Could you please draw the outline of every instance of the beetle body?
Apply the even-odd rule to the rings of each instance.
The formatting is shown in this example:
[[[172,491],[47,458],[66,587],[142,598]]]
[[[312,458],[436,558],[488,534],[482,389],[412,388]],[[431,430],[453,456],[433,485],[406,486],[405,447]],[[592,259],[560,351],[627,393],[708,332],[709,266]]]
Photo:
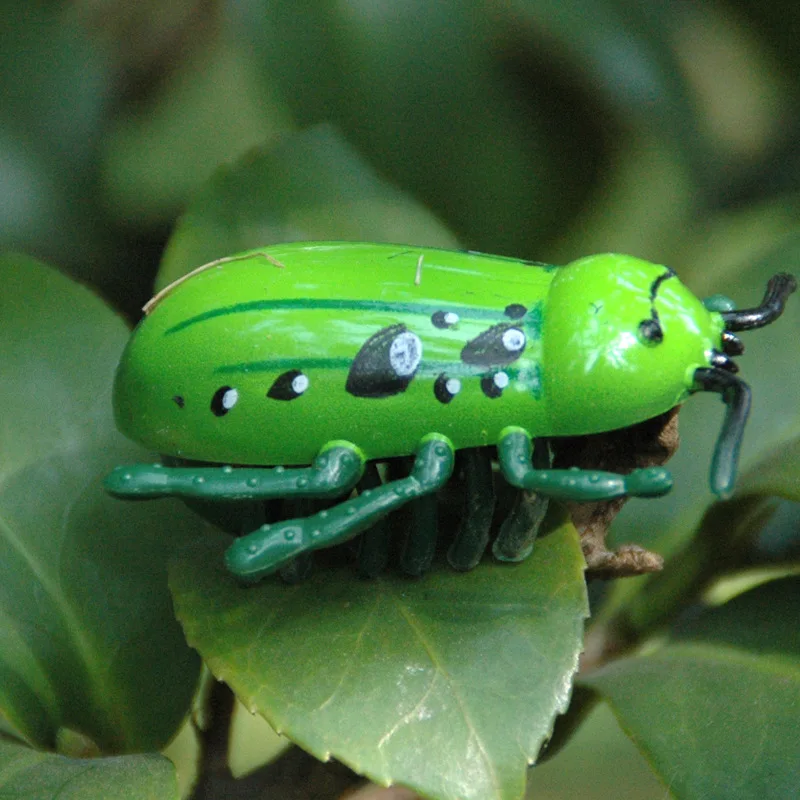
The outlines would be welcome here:
[[[259,465],[308,464],[327,440],[348,440],[360,447],[368,459],[412,454],[425,434],[435,430],[449,437],[456,449],[495,444],[506,425],[522,425],[535,436],[581,435],[623,427],[660,414],[685,399],[693,387],[693,369],[706,364],[723,328],[719,314],[710,313],[673,277],[663,282],[654,301],[666,341],[659,348],[640,343],[636,327],[653,312],[652,287],[667,270],[629,257],[600,256],[557,269],[483,255],[384,245],[319,243],[276,246],[210,266],[166,294],[154,306],[133,337],[120,365],[115,390],[116,418],[122,431],[159,453],[205,461]]]
[[[796,282],[787,274],[772,278],[761,307],[737,312],[724,297],[702,303],[682,285],[672,270],[633,257],[609,254],[588,257],[560,267],[488,255],[397,245],[323,242],[276,245],[212,262],[175,282],[152,299],[121,360],[113,391],[116,423],[130,438],[163,455],[206,463],[209,467],[120,467],[106,481],[110,492],[127,497],[177,496],[227,500],[346,496],[358,484],[358,495],[314,516],[262,528],[236,541],[227,552],[228,568],[247,581],[270,573],[296,555],[350,538],[412,498],[428,499],[452,474],[455,450],[465,451],[467,491],[479,498],[475,508],[494,504],[486,445],[496,445],[503,476],[529,497],[602,500],[625,495],[654,496],[668,491],[672,481],[666,470],[651,467],[625,476],[614,473],[549,469],[548,458],[533,452],[532,439],[591,434],[630,426],[664,413],[698,390],[719,391],[729,408],[712,465],[712,488],[721,496],[731,491],[750,394],[730,356],[743,352],[734,331],[766,325],[778,317]],[[451,564],[464,570],[477,564],[488,539],[491,514],[464,523],[451,552]],[[497,557],[516,561],[529,553],[535,532],[519,536],[524,521],[542,516],[520,504],[493,546]],[[373,461],[411,454],[417,457],[410,477],[383,485],[363,472]],[[426,514],[427,523],[419,528],[408,571],[419,573],[430,563],[436,526]],[[371,549],[386,557],[386,543]]]

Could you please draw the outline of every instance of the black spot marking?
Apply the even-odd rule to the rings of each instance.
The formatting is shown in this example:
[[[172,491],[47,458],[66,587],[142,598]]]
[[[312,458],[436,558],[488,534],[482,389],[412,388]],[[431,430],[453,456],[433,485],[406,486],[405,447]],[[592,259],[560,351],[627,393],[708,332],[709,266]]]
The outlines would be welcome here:
[[[663,331],[657,316],[643,320],[639,325],[639,333],[640,337],[645,343],[654,344],[660,344],[663,340]]]
[[[513,304],[509,304],[504,310],[504,314],[511,319],[521,319],[527,312],[527,308],[521,304],[515,303]]]
[[[175,404],[182,410],[185,406],[185,400],[183,396],[179,395],[175,395],[172,399]]]
[[[525,350],[526,339],[521,329],[510,323],[501,323],[488,329],[467,343],[461,351],[461,359],[464,363],[484,366],[507,365],[518,359]],[[521,343],[519,347],[515,345]]]
[[[436,328],[443,329],[447,329],[453,327],[458,321],[458,315],[453,312],[446,312],[442,310],[437,310],[431,317],[431,322]]]
[[[497,384],[497,375],[505,373],[491,373],[482,377],[480,385],[484,395],[490,399],[496,399],[502,396],[503,388],[505,388]]]
[[[449,404],[460,390],[461,386],[460,381],[455,378],[450,378],[444,373],[440,373],[434,384],[434,394],[437,400],[444,404]]]
[[[369,338],[356,354],[348,374],[345,388],[348,393],[358,397],[378,399],[395,395],[405,391],[414,377],[422,355],[422,346],[418,336],[412,333],[402,324],[395,324],[382,329]]]
[[[222,386],[213,395],[210,405],[210,409],[215,416],[221,417],[227,414],[231,410],[238,400],[238,391],[232,387],[228,386]]]
[[[308,387],[308,378],[302,371],[295,369],[284,372],[275,379],[275,380],[267,393],[267,397],[275,400],[288,401],[293,400],[299,397],[305,392]]]

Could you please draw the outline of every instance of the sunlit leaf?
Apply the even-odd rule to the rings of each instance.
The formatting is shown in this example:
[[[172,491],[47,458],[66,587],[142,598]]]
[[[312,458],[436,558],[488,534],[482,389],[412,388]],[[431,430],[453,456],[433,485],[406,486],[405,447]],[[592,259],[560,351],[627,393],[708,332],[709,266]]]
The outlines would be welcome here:
[[[290,742],[284,737],[277,734],[262,716],[251,713],[238,701],[234,705],[230,728],[228,750],[228,764],[232,775],[238,779],[275,760],[290,746]]]
[[[177,778],[179,795],[182,800],[189,800],[203,768],[203,744],[197,730],[191,718],[188,718],[177,734],[162,752],[173,764]]]
[[[536,757],[557,712],[565,709],[581,644],[586,605],[582,557],[575,529],[565,524],[551,530],[538,541],[533,555],[520,565],[483,564],[473,571],[461,574],[442,568],[418,580],[388,576],[370,581],[359,579],[351,569],[319,569],[310,579],[289,587],[275,578],[252,588],[240,588],[223,568],[222,554],[228,539],[220,535],[198,543],[187,557],[176,560],[171,580],[178,615],[191,644],[199,650],[217,677],[228,682],[247,707],[265,716],[275,728],[321,759],[336,758],[381,784],[400,783],[433,798],[519,798],[523,793],[526,765]]]

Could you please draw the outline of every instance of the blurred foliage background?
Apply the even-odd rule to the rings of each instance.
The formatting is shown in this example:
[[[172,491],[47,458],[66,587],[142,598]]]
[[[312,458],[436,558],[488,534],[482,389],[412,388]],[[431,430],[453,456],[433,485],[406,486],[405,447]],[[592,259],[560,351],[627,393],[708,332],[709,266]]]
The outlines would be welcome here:
[[[700,295],[723,291],[748,306],[760,298],[737,295],[737,279],[754,263],[795,257],[800,239],[800,120],[798,113],[800,6],[786,2],[659,0],[501,0],[425,2],[418,0],[173,0],[3,3],[0,31],[0,245],[39,257],[91,286],[133,322],[162,268],[160,283],[212,257],[277,240],[327,238],[409,239],[559,263],[595,251],[618,250],[672,265]],[[560,757],[533,772],[532,797],[659,798],[665,793],[609,714],[601,709]],[[682,415],[684,448],[676,460],[676,491],[667,499],[627,509],[616,528],[617,540],[662,541],[692,528],[709,501],[704,474],[721,411],[706,400]],[[795,369],[797,346],[785,333],[749,348],[745,376],[762,375],[764,386],[780,385],[782,369]],[[796,410],[756,389],[756,410],[748,441],[778,436],[796,421]],[[762,540],[767,551],[797,546],[797,508],[785,505]],[[203,222],[210,191],[217,213],[246,205],[252,218],[235,229]],[[616,776],[629,776],[622,795]]]

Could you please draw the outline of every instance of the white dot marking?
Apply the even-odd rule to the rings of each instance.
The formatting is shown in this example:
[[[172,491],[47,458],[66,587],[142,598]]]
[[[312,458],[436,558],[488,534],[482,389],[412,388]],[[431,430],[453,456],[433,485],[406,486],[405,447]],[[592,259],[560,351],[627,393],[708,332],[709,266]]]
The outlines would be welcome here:
[[[503,333],[502,340],[503,345],[508,352],[518,352],[524,347],[526,340],[525,334],[519,328],[509,328]]]
[[[298,395],[302,394],[309,388],[309,380],[307,376],[301,373],[293,378],[291,385],[292,390]]]
[[[415,372],[420,362],[422,354],[422,342],[416,334],[409,332],[400,333],[392,342],[389,351],[389,358],[392,369],[398,377],[409,377]]]
[[[459,321],[459,317],[457,313],[451,311],[444,314],[444,322],[449,326],[456,325]]]
[[[446,380],[445,387],[447,392],[452,396],[457,395],[461,390],[461,381],[456,378],[451,378]]]
[[[239,398],[239,394],[237,389],[231,388],[224,393],[221,402],[222,408],[229,410],[235,406]]]
[[[509,383],[509,379],[508,375],[504,372],[497,372],[493,377],[493,381],[496,387],[500,389],[503,389],[507,387]]]

